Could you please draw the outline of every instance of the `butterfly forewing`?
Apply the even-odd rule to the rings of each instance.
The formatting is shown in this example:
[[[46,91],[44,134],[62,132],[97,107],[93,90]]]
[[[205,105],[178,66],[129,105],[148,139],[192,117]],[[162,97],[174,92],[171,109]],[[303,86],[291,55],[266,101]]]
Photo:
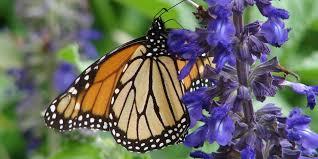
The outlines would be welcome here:
[[[114,87],[117,83],[121,70],[123,70],[127,62],[139,46],[139,44],[132,43],[120,49],[102,57],[86,69],[72,84],[68,89],[53,101],[45,112],[44,117],[46,124],[50,127],[61,131],[70,130],[77,128],[85,128],[107,130],[109,128],[108,124],[109,104],[115,88]]]

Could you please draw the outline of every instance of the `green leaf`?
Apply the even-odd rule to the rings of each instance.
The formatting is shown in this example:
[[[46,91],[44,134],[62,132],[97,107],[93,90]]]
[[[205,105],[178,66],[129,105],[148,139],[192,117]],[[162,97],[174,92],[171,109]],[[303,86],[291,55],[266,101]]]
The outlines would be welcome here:
[[[3,159],[10,159],[10,157],[7,151],[4,146],[0,144],[0,158]]]
[[[58,51],[57,55],[58,59],[63,60],[70,63],[75,65],[76,64],[78,63],[79,59],[79,46],[76,44],[70,44]]]
[[[301,81],[302,83],[306,83],[308,85],[316,85],[318,84],[317,80],[318,74],[318,51],[314,52],[310,55],[311,56],[306,57],[295,66],[293,70],[295,70],[300,76]]]
[[[71,44],[67,46],[58,51],[57,56],[59,60],[65,61],[76,66],[78,70],[82,71],[86,69],[89,65],[93,63],[93,61],[87,60],[80,60],[79,50],[79,46],[76,44]]]
[[[7,152],[9,154],[10,158],[25,158],[25,142],[21,134],[16,122],[11,119],[7,118],[4,114],[0,114],[0,138],[1,144],[3,147]]]
[[[136,3],[136,1],[126,0],[114,0],[117,2],[128,7],[138,11],[152,20],[156,14],[164,8],[169,8],[181,1],[169,0],[165,1],[159,0],[151,0],[153,1],[145,0],[141,0]],[[190,29],[194,29],[195,25],[197,27],[195,18],[191,12],[195,12],[195,8],[185,2],[181,4],[170,10],[169,11],[169,12],[162,15],[163,19],[167,20],[172,19],[176,20],[179,23],[184,27]],[[166,26],[173,28],[177,27],[179,28],[182,27],[178,24],[174,22],[169,22]]]
[[[175,159],[183,158],[187,158],[190,152],[190,149],[185,147],[183,144],[178,144],[180,145],[175,145],[167,147],[161,150],[155,151],[153,151],[149,154],[151,154],[151,158],[154,159],[177,158]]]

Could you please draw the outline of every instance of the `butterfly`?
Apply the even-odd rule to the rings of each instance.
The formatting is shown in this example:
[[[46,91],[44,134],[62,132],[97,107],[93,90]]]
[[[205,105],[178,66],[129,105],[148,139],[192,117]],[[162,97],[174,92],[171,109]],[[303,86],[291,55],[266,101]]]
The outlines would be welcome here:
[[[77,128],[97,129],[105,131],[110,131],[117,143],[120,144],[130,151],[139,152],[145,152],[181,142],[187,133],[190,121],[188,111],[181,99],[185,92],[189,90],[193,91],[199,87],[208,85],[208,81],[203,79],[202,74],[205,65],[212,65],[212,59],[207,57],[200,57],[191,70],[190,74],[181,81],[177,80],[181,69],[186,65],[188,61],[170,54],[167,47],[167,37],[170,30],[165,28],[164,21],[160,17],[154,19],[150,28],[145,36],[126,43],[109,53],[103,56],[84,70],[65,92],[60,95],[50,103],[44,114],[44,119],[47,126],[60,131],[73,130]]]

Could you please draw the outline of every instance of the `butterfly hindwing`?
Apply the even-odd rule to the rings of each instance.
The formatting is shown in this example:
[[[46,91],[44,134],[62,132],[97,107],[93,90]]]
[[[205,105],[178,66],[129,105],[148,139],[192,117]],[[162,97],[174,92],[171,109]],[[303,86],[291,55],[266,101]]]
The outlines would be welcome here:
[[[123,73],[118,83],[114,97],[115,102],[111,104],[110,120],[112,124],[110,127],[111,132],[117,142],[131,151],[145,152],[154,149],[156,149],[179,142],[179,138],[183,136],[187,130],[189,121],[188,113],[185,107],[180,100],[184,93],[182,87],[183,87],[177,78],[177,74],[178,70],[174,60],[171,56],[162,55],[155,58],[149,57],[145,57],[147,53],[146,51],[145,54],[141,54],[133,60],[125,71],[132,71],[132,73]],[[139,67],[135,68],[137,64]]]

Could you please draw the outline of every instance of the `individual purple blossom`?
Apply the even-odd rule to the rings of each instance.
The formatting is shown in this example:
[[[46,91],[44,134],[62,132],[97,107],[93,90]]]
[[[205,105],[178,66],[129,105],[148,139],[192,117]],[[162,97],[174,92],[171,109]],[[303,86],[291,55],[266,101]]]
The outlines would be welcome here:
[[[229,108],[226,106],[220,106],[212,109],[211,113],[210,111],[211,116],[206,118],[202,120],[205,124],[206,125],[202,126],[194,132],[187,136],[185,140],[185,145],[192,147],[197,147],[202,146],[205,140],[209,141],[211,143],[216,142],[221,145],[226,145],[231,141],[234,129],[234,123],[232,119],[230,118],[229,113]]]
[[[63,91],[74,81],[77,75],[76,72],[76,70],[73,65],[70,64],[65,62],[61,62],[63,63],[60,63],[54,73],[53,82],[54,87],[58,92],[62,92]]]
[[[233,136],[234,128],[234,122],[230,116],[229,115],[229,110],[228,106],[225,105],[225,106],[216,107],[212,110],[211,115],[210,119],[209,117],[207,123],[209,127],[208,140],[211,144],[212,143],[215,141],[220,145],[226,146],[225,145],[229,144]]]
[[[264,16],[269,18],[273,18],[274,16],[274,18],[287,19],[289,18],[289,14],[288,11],[285,10],[280,8],[277,8],[273,6],[272,5],[269,1],[270,0],[257,0],[257,2],[256,4],[258,8],[262,14]]]
[[[276,47],[279,47],[283,45],[288,39],[288,37],[289,29],[285,28],[285,24],[284,23],[281,19],[277,18],[269,18],[266,22],[261,25],[261,30],[259,34],[260,34],[265,37],[266,41],[266,43],[268,43]]]
[[[196,91],[186,93],[183,97],[183,103],[187,106],[189,113],[191,123],[190,124],[190,128],[194,127],[196,125],[197,121],[201,120],[204,117],[202,113],[203,109],[207,107],[211,104],[210,101],[211,100],[208,94],[207,93],[207,88],[203,87]]]
[[[82,51],[87,58],[94,59],[98,58],[99,56],[98,52],[96,48],[93,43],[93,41],[100,40],[102,37],[101,33],[99,31],[92,29],[83,29],[79,31],[77,38],[77,40],[79,44]]]
[[[180,80],[186,77],[189,73],[192,67],[195,63],[198,56],[203,55],[204,51],[200,45],[199,40],[200,42],[199,35],[195,32],[193,32],[189,30],[182,29],[180,30],[173,30],[169,33],[168,40],[168,46],[172,54],[173,54],[182,58],[189,60],[188,62],[181,71],[179,75]]]
[[[283,81],[285,82],[281,83],[282,86],[288,86],[292,88],[294,92],[295,92],[302,95],[306,95],[307,99],[307,106],[311,108],[309,109],[314,109],[315,105],[317,104],[318,86],[307,86],[301,83],[296,83],[287,81]]]
[[[287,135],[288,139],[297,143],[302,148],[302,152],[308,156],[315,155],[318,153],[314,150],[318,148],[318,134],[309,129],[309,125],[311,121],[310,117],[303,114],[301,110],[298,108],[294,108],[290,113],[287,119],[286,123],[287,127],[286,126]]]
[[[8,75],[9,75],[14,78],[14,82],[18,89],[22,91],[30,93],[34,90],[35,84],[33,80],[29,80],[31,79],[30,75],[30,71],[26,69],[14,68],[7,70]]]

